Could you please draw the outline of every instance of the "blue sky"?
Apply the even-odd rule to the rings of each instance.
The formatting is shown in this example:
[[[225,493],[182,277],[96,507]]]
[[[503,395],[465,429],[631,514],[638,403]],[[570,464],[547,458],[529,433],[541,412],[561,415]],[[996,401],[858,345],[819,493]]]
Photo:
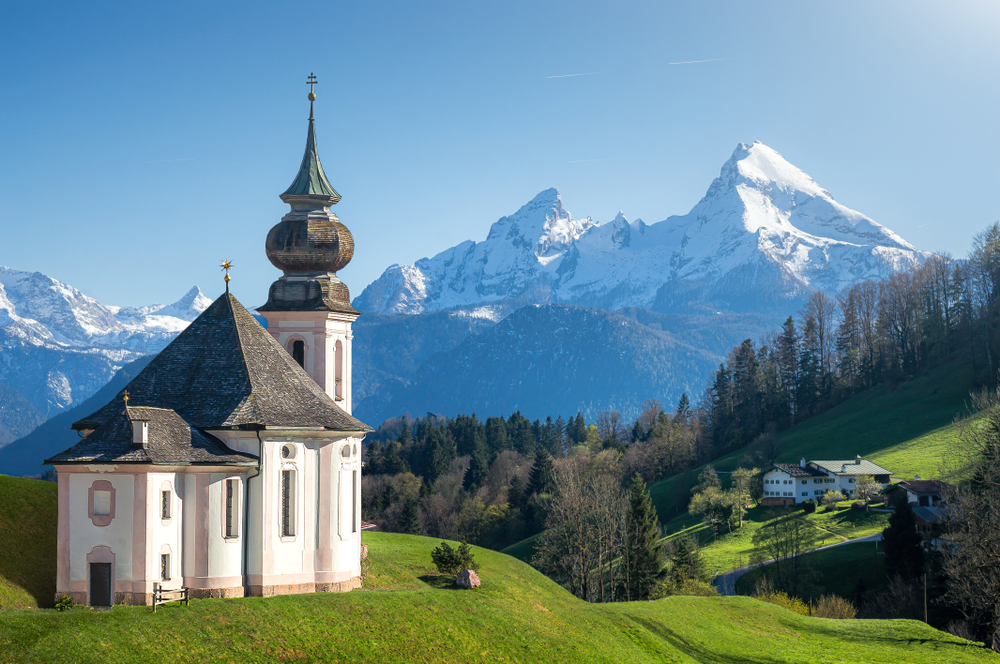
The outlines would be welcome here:
[[[277,198],[294,177],[303,149],[308,111],[306,74],[318,74],[317,131],[323,166],[344,200],[334,209],[356,238],[356,258],[341,274],[355,296],[393,262],[410,262],[468,239],[484,239],[490,224],[549,187],[557,187],[573,216],[609,221],[619,211],[650,223],[690,210],[740,141],[761,140],[811,175],[839,201],[870,216],[923,249],[964,254],[974,233],[999,218],[1000,2],[381,2],[188,2],[68,3],[35,1],[0,6],[0,264],[50,274],[109,304],[136,305],[174,301],[195,283],[213,298],[222,290],[221,258],[235,261],[233,291],[248,305],[261,304],[277,272],[262,251],[265,235],[288,208]]]

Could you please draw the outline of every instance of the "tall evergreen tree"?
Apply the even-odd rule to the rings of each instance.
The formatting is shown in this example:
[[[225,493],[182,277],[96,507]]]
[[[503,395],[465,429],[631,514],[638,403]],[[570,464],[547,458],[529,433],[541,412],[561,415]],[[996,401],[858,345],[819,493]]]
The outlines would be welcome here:
[[[486,442],[491,461],[502,452],[511,448],[509,440],[506,422],[502,416],[499,417],[493,416],[487,418],[485,428]]]
[[[508,504],[511,509],[519,513],[523,510],[525,503],[524,487],[519,474],[515,473],[508,489]]]
[[[660,542],[660,528],[647,487],[640,476],[636,473],[631,482],[626,527],[627,544],[622,550],[620,577],[622,581],[622,590],[626,601],[647,600],[653,588],[666,574],[663,546]]]
[[[553,433],[555,437],[558,453],[554,453],[554,456],[563,457],[566,455],[567,446],[566,443],[566,430],[567,432],[566,421],[559,415],[554,424],[554,429]]]
[[[420,516],[417,501],[413,498],[408,498],[404,503],[399,523],[400,531],[406,534],[418,534],[420,531]]]
[[[466,491],[474,491],[486,480],[489,468],[486,460],[487,452],[483,443],[472,452],[469,466],[463,480],[463,486]]]
[[[573,421],[573,440],[575,444],[582,444],[586,442],[588,437],[588,430],[584,418],[579,411]]]
[[[536,451],[535,460],[530,473],[527,496],[538,494],[551,494],[555,489],[555,476],[553,460],[551,456],[544,447],[539,446]]]
[[[913,511],[909,503],[904,501],[896,507],[889,519],[889,523],[883,532],[883,539],[885,550],[887,572],[891,575],[897,575],[906,580],[914,579],[922,573],[924,561],[924,553],[921,543],[921,536],[916,530],[916,523]]]

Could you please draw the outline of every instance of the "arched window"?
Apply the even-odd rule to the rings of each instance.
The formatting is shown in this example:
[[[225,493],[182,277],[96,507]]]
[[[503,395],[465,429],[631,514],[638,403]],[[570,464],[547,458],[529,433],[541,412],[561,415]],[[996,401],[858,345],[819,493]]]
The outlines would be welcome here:
[[[335,400],[344,400],[344,358],[343,345],[341,341],[337,339],[335,346]]]
[[[303,340],[294,340],[292,344],[292,350],[291,354],[293,358],[300,366],[304,368],[305,356],[305,346]]]

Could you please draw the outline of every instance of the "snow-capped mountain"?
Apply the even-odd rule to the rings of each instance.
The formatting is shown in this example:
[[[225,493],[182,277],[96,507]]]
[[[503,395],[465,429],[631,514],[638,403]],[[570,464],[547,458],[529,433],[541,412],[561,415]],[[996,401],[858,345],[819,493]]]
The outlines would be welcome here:
[[[792,305],[815,290],[834,292],[852,283],[886,275],[929,257],[888,229],[835,201],[828,192],[771,148],[758,142],[738,146],[706,193],[688,214],[649,225],[640,220],[629,222],[622,213],[609,223],[573,219],[554,188],[542,192],[517,212],[496,222],[483,242],[467,241],[413,266],[392,265],[357,297],[353,305],[363,311],[387,313],[414,313],[513,300],[517,303],[559,302],[611,309],[631,306],[666,311],[747,311],[787,313]]]
[[[138,308],[127,308],[103,305],[70,286],[38,272],[26,272],[0,266],[0,382],[17,391],[47,417],[89,396],[106,383],[120,367],[141,355],[158,352],[211,303],[196,286],[176,303]]]

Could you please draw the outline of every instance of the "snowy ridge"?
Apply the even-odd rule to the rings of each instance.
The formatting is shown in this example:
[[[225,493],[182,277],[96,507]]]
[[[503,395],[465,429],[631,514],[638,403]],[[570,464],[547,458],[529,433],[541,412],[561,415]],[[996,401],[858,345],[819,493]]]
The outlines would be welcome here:
[[[0,382],[18,391],[43,413],[49,416],[89,396],[106,382],[120,367],[141,355],[158,352],[211,303],[196,286],[176,303],[136,308],[106,306],[69,285],[37,272],[26,272],[0,266],[0,349],[5,357],[0,364]]]
[[[599,224],[590,219],[574,220],[553,188],[542,192],[514,214],[496,221],[484,242],[467,241],[411,266],[393,265],[355,299],[355,306],[363,311],[386,313],[415,313],[512,300],[522,303],[558,302],[612,309],[633,306],[665,311],[738,311],[783,312],[814,290],[833,292],[864,279],[878,278],[926,259],[930,254],[918,250],[889,229],[838,202],[815,181],[768,146],[758,143],[739,145],[703,197],[689,213],[647,226],[641,219],[630,223],[621,211],[611,222]]]

